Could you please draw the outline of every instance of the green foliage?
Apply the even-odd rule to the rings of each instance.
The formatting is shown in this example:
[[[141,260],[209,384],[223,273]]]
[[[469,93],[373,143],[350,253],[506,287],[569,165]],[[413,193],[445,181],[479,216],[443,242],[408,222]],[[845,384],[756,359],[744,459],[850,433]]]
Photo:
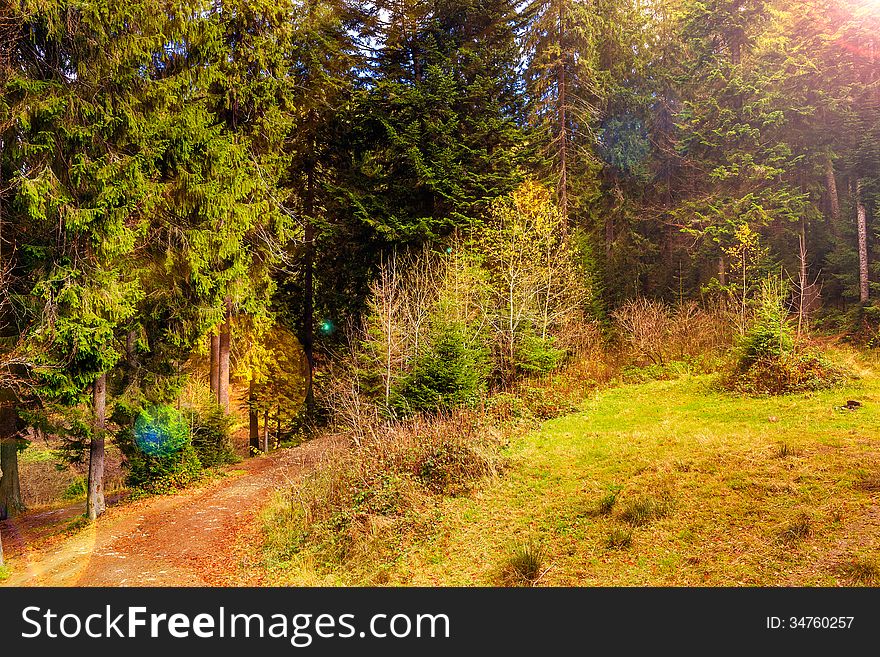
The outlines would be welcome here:
[[[846,373],[840,368],[834,366],[818,351],[807,348],[797,347],[786,303],[786,287],[778,278],[770,277],[763,284],[756,302],[751,321],[739,345],[736,370],[725,378],[724,385],[729,389],[748,394],[782,394],[813,391],[836,386],[846,380]]]
[[[555,347],[556,339],[553,335],[545,338],[527,333],[520,338],[516,355],[516,367],[525,374],[536,375],[545,375],[559,368],[568,355],[566,350]]]
[[[205,468],[232,463],[237,460],[232,444],[231,431],[234,420],[232,416],[226,414],[215,404],[210,404],[207,408],[199,409],[192,415],[191,442],[200,463]]]
[[[481,344],[475,343],[466,326],[457,322],[438,321],[431,328],[425,346],[414,362],[411,370],[396,387],[394,404],[403,415],[419,412],[431,412],[446,411],[456,407],[476,404],[485,392],[488,372],[487,351]]]
[[[62,494],[62,498],[66,500],[75,500],[84,498],[88,492],[88,481],[86,477],[78,476],[69,484]]]
[[[753,318],[740,344],[738,365],[741,371],[747,370],[759,360],[779,358],[792,352],[794,345],[794,330],[790,323],[788,310],[786,306],[787,292],[786,286],[777,277],[769,277],[763,283],[755,305]]]
[[[745,371],[738,371],[725,378],[724,385],[729,390],[752,395],[775,395],[808,392],[837,387],[843,384],[850,377],[844,369],[833,364],[820,352],[808,349],[755,360]]]
[[[145,493],[165,494],[187,486],[201,477],[202,465],[192,444],[190,428],[182,414],[170,406],[154,406],[140,411],[120,406],[114,415],[124,423],[115,438],[124,456],[128,471],[126,479],[127,484]]]

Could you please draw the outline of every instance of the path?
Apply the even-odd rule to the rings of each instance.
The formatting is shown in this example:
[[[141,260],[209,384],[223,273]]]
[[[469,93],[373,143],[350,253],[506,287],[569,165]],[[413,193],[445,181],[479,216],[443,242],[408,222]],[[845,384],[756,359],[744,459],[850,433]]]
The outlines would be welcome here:
[[[27,513],[0,527],[13,574],[3,585],[20,586],[166,586],[261,585],[259,570],[248,566],[260,548],[260,524],[257,515],[274,489],[287,483],[294,485],[331,451],[342,448],[341,440],[323,436],[297,448],[280,450],[270,456],[246,460],[229,468],[226,476],[202,486],[169,496],[159,496],[111,507],[98,521],[71,535],[58,531],[84,510],[82,505]]]

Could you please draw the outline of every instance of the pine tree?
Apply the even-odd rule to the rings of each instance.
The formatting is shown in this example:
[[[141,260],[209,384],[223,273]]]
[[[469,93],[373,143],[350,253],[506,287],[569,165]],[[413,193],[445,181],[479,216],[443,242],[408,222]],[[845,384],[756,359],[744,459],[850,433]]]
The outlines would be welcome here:
[[[528,64],[525,70],[525,89],[528,96],[530,121],[536,132],[536,138],[542,142],[547,165],[547,176],[556,187],[558,204],[567,224],[579,208],[578,197],[589,190],[590,179],[595,173],[596,124],[603,90],[599,74],[598,6],[576,0],[533,0],[524,11],[526,24],[523,41]]]

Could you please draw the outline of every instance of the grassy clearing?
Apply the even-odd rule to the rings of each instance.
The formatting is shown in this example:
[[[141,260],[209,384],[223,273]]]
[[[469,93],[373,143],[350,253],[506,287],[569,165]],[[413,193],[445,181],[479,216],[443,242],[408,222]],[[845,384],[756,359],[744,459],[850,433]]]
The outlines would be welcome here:
[[[841,389],[781,397],[738,397],[718,391],[715,377],[706,375],[617,387],[597,393],[578,413],[546,422],[540,430],[514,440],[506,452],[509,468],[469,496],[441,498],[431,509],[430,527],[399,547],[394,560],[383,564],[382,583],[408,585],[504,585],[505,566],[511,563],[511,540],[523,536],[541,547],[542,585],[847,585],[877,583],[880,538],[880,379],[865,363],[848,356],[861,378]],[[317,583],[321,569],[301,570],[301,562],[283,578],[292,583]],[[367,570],[363,565],[355,571],[336,570],[329,583],[359,584]],[[848,399],[862,402],[854,411],[844,408]]]

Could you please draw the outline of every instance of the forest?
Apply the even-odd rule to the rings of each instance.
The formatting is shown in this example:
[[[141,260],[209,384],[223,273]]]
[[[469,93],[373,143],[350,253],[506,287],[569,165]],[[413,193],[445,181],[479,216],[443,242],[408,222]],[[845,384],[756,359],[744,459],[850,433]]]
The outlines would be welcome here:
[[[344,584],[601,584],[880,583],[880,549],[870,511],[880,488],[878,343],[880,322],[880,0],[0,0],[0,541],[0,579],[33,571],[43,541],[90,540],[101,546],[101,523],[125,523],[126,505],[152,504],[259,480],[259,494],[235,493],[248,537],[230,574],[197,582]],[[722,564],[705,555],[706,537],[731,533],[719,516],[744,518],[766,503],[765,513]],[[700,520],[693,515],[722,489],[747,499]],[[47,540],[38,509],[71,507]]]

